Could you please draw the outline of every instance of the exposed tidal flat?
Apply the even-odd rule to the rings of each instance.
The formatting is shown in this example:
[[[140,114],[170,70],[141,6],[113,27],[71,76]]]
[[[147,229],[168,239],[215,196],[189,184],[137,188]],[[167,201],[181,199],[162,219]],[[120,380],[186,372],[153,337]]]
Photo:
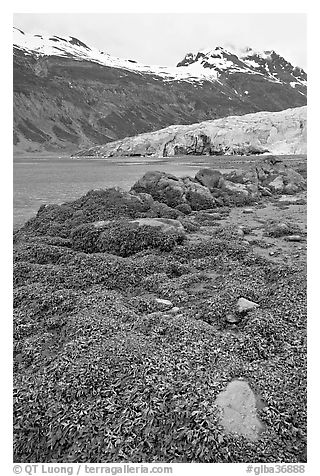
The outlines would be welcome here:
[[[242,159],[241,170],[234,172],[223,162],[224,173],[197,170],[208,165],[210,157],[192,158],[182,173],[198,177],[181,179],[167,173],[140,173],[124,191],[103,187],[60,205],[46,205],[14,234],[14,462],[306,462],[306,204],[305,159],[294,157],[289,168],[277,160]],[[152,162],[152,171],[160,166]]]

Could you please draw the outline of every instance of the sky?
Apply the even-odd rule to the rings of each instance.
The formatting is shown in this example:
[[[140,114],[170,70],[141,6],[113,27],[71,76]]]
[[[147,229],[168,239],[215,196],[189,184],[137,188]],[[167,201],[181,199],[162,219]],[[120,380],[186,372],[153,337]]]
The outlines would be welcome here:
[[[13,20],[14,25],[27,33],[74,36],[87,44],[115,56],[135,60],[148,65],[153,64],[168,66],[174,66],[189,52],[196,52],[204,48],[212,49],[218,46],[242,48],[248,46],[258,50],[274,50],[294,65],[307,69],[307,15],[299,13],[245,13],[241,14],[231,13],[223,14],[217,13],[74,13],[15,13]]]

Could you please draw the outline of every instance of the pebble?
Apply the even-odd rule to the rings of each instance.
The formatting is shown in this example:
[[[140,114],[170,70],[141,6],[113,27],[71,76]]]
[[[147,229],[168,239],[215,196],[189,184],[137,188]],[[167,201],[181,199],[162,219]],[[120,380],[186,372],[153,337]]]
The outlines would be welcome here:
[[[284,231],[287,231],[289,227],[288,226],[286,223],[279,223],[278,226],[278,228]]]
[[[178,307],[173,307],[170,311],[169,310],[170,314],[176,314],[180,312],[180,308]]]
[[[151,319],[158,318],[162,318],[164,315],[164,313],[160,311],[154,311],[156,312],[149,313],[145,315],[146,318]]]
[[[220,213],[217,213],[216,209],[206,209],[205,212],[206,213],[210,214],[211,218],[215,219],[220,220],[222,219],[222,215],[221,217]]]
[[[248,312],[248,311],[259,307],[260,306],[256,303],[245,298],[239,298],[237,302],[237,310],[239,313],[243,313]]]
[[[226,315],[225,320],[228,322],[233,324],[239,322],[239,317],[234,314],[229,313],[229,314]]]
[[[173,306],[172,302],[168,300],[157,298],[156,297],[155,301],[162,306],[168,309],[172,308]]]
[[[250,214],[254,213],[254,210],[250,208],[247,208],[243,210],[243,213],[246,214]]]
[[[285,237],[285,240],[291,242],[299,242],[303,240],[302,236],[300,235],[289,235]]]

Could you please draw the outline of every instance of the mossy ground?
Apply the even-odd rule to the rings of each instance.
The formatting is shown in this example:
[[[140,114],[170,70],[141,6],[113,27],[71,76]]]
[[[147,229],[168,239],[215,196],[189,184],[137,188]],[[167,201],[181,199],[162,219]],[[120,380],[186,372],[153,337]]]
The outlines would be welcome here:
[[[306,462],[306,284],[304,259],[276,259],[257,252],[247,236],[241,237],[237,228],[241,211],[224,210],[219,221],[204,215],[182,216],[181,221],[190,225],[186,241],[173,243],[167,250],[148,245],[127,257],[105,252],[81,252],[72,245],[70,217],[50,219],[41,227],[41,219],[28,226],[16,239],[14,272],[14,461],[20,462]],[[226,435],[219,423],[219,413],[214,403],[219,392],[235,377],[244,377],[266,405],[257,412],[265,428],[258,442],[253,442],[237,435]],[[235,325],[226,323],[225,317],[240,296],[253,300],[261,305]],[[155,298],[169,299],[179,309],[179,313],[156,312]],[[256,206],[257,227],[264,212],[268,220],[268,211]],[[286,243],[286,253],[293,256],[298,244]],[[52,230],[58,222],[63,236],[55,237]],[[96,219],[106,219],[100,212],[91,214]],[[281,238],[268,237],[276,247]],[[233,213],[237,215],[237,223],[232,222]],[[247,231],[255,227],[252,221]]]

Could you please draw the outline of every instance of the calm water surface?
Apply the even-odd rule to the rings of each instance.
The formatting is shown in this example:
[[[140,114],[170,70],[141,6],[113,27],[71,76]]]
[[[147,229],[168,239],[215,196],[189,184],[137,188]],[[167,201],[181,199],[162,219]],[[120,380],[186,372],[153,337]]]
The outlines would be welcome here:
[[[249,164],[256,159],[252,157],[221,156],[217,157],[209,156],[185,156],[172,158],[140,158],[94,159],[44,158],[14,158],[13,175],[13,189],[14,193],[13,202],[13,223],[15,227],[20,225],[35,214],[42,204],[61,203],[78,198],[89,190],[117,186],[127,190],[147,171],[156,170],[172,173],[178,176],[189,175],[193,176],[202,167],[207,166],[222,169],[236,168],[244,164]]]

